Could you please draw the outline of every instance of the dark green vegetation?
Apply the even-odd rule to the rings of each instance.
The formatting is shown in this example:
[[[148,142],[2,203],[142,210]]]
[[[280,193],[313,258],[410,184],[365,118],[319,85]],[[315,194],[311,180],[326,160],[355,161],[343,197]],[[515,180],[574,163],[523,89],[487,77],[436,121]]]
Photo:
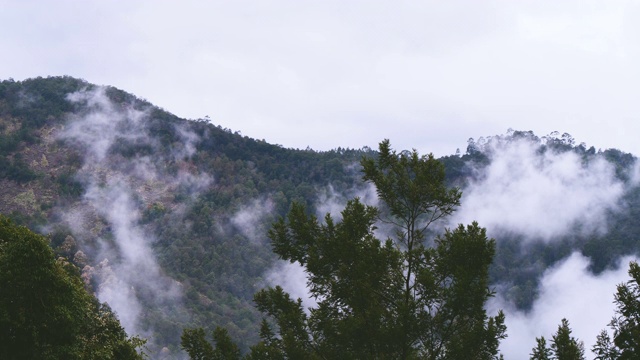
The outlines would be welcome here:
[[[24,227],[17,226],[4,216],[0,217],[0,359],[143,359],[136,349],[145,343],[137,337],[128,338],[116,317],[106,304],[101,304],[84,288],[79,269],[63,258],[56,258],[47,240]]]
[[[451,214],[459,204],[460,192],[456,189],[447,189],[444,182],[444,166],[430,155],[421,157],[415,152],[399,155],[390,149],[387,141],[381,143],[378,159],[363,159],[364,180],[374,183],[383,202],[382,210],[362,204],[358,198],[349,201],[341,214],[341,221],[337,222],[327,213],[322,224],[302,206],[295,204],[287,216],[275,223],[269,234],[274,250],[282,259],[302,264],[308,273],[310,293],[319,303],[307,315],[301,305],[279,287],[263,289],[254,296],[258,309],[269,318],[262,322],[261,341],[251,349],[248,359],[497,359],[499,342],[505,335],[504,316],[488,317],[484,308],[485,302],[493,294],[488,287],[488,270],[493,257],[495,244],[476,223],[450,230],[433,240],[427,236],[432,225]],[[215,352],[223,353],[228,346],[228,338],[221,337],[219,328],[214,334],[215,348],[207,343],[202,330],[186,330],[183,336],[183,346],[193,358],[216,359]],[[381,242],[374,234],[378,221],[393,225],[389,231],[394,237]],[[435,246],[424,246],[433,241]]]
[[[133,223],[133,229],[144,233],[163,273],[177,281],[182,295],[175,303],[157,305],[152,293],[138,291],[135,295],[147,310],[141,314],[138,325],[141,333],[153,335],[148,346],[155,358],[166,345],[165,353],[177,353],[183,326],[226,325],[233,336],[251,343],[257,338],[260,318],[252,303],[252,294],[264,285],[264,276],[276,258],[270,250],[266,236],[269,225],[278,215],[284,215],[294,200],[314,208],[319,190],[330,192],[329,185],[342,190],[357,191],[359,186],[353,165],[370,150],[339,149],[323,153],[287,149],[251,139],[213,125],[203,120],[185,121],[117,89],[107,87],[104,92],[112,108],[91,107],[91,100],[75,102],[68,100],[69,93],[97,91],[98,87],[70,77],[30,79],[23,82],[3,81],[0,85],[0,160],[12,165],[0,168],[0,212],[33,229],[51,233],[51,247],[81,268],[86,276],[99,267],[104,258],[100,251],[104,246],[116,248],[117,229],[105,214],[114,204],[91,205],[84,195],[91,189],[109,189],[108,179],[119,179],[119,186],[126,187],[132,199],[132,207],[139,215]],[[74,124],[80,123],[86,125],[92,120],[114,133],[103,160],[85,159],[91,155],[91,145],[74,135],[67,135]],[[96,132],[99,136],[92,140],[109,139],[103,127],[83,128],[85,133]],[[258,217],[244,225],[243,210]],[[93,119],[93,115],[111,117],[114,124],[99,122],[101,118]],[[81,214],[82,227],[68,218]],[[101,280],[93,278],[91,284],[97,292]],[[117,264],[120,257],[116,254],[108,263]],[[136,111],[144,114],[135,119]]]
[[[545,337],[536,338],[536,347],[532,348],[531,360],[549,360],[553,359],[560,360],[584,360],[584,346],[582,342],[571,336],[572,331],[570,327],[567,319],[562,319],[561,323],[558,327],[557,332],[553,335],[550,348],[547,346]]]
[[[72,77],[56,77],[0,82],[0,212],[35,231],[50,234],[52,249],[79,267],[86,278],[98,272],[107,256],[114,269],[125,264],[122,229],[110,216],[112,190],[124,189],[133,210],[124,230],[141,235],[156,260],[162,276],[173,280],[181,295],[170,301],[159,301],[151,286],[144,287],[144,278],[128,285],[144,310],[137,319],[136,333],[149,338],[148,348],[152,358],[172,357],[181,352],[179,348],[182,329],[203,327],[207,335],[219,326],[228,330],[217,334],[216,341],[236,340],[241,353],[260,340],[261,314],[255,307],[254,294],[270,284],[265,278],[281,252],[274,253],[266,236],[272,223],[297,208],[291,205],[296,202],[309,218],[324,216],[323,200],[333,200],[343,206],[354,196],[365,193],[360,162],[362,156],[376,160],[377,151],[344,149],[322,152],[289,149],[245,137],[202,120],[186,121],[120,90],[108,87],[103,89],[107,105],[93,105],[90,99],[71,101],[68,94],[97,92],[100,88]],[[528,309],[536,298],[538,281],[544,270],[577,250],[591,259],[595,274],[613,266],[621,255],[637,254],[640,225],[640,189],[630,182],[636,157],[614,149],[601,151],[574,144],[570,136],[539,138],[529,132],[514,132],[500,138],[505,142],[525,139],[539,145],[539,153],[574,153],[587,163],[603,158],[615,167],[615,176],[627,186],[620,206],[624,211],[607,213],[608,230],[604,233],[568,232],[551,241],[522,241],[523,234],[494,234],[495,257],[489,270],[489,288],[498,289],[521,309]],[[445,166],[445,184],[463,189],[491,163],[491,152],[479,141],[472,141],[464,154],[439,159]],[[406,251],[401,254],[412,269],[415,259],[439,248],[429,241],[408,251],[411,238],[406,238]],[[361,221],[372,215],[363,198],[359,203],[348,203],[349,214],[356,216],[358,206],[363,206]],[[74,124],[84,124],[84,134],[114,135],[83,139],[72,133]],[[379,215],[391,219],[397,216],[391,203],[379,208]],[[95,275],[88,283],[98,293],[105,279]],[[102,159],[93,151],[103,138],[107,140]],[[369,244],[363,251],[384,251]],[[275,334],[278,323],[267,323]],[[434,233],[417,234],[433,240]],[[270,334],[263,325],[262,339]],[[450,236],[458,236],[453,224]],[[345,221],[334,221],[337,229]],[[465,227],[463,235],[473,231]],[[368,179],[375,183],[373,172]]]

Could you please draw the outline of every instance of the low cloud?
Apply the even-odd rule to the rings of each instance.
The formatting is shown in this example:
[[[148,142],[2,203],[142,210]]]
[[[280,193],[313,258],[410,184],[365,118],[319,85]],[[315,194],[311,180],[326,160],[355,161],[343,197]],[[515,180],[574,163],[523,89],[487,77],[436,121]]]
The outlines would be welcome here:
[[[634,259],[628,257],[620,259],[618,269],[605,271],[598,275],[593,275],[588,269],[590,260],[578,253],[574,253],[568,258],[545,272],[540,281],[539,294],[530,311],[523,312],[514,308],[512,304],[499,295],[487,304],[491,313],[503,308],[505,313],[508,337],[501,342],[501,351],[507,359],[527,359],[532,349],[536,344],[534,338],[543,336],[549,341],[563,318],[567,318],[573,331],[573,335],[584,342],[587,358],[589,358],[591,348],[601,330],[608,329],[607,325],[614,315],[615,307],[613,302],[617,284],[625,282],[629,279],[628,272],[628,262]]]
[[[231,218],[231,222],[238,231],[255,244],[267,243],[269,241],[266,237],[268,228],[265,225],[265,218],[273,216],[274,204],[270,198],[263,198],[261,199],[255,199],[248,204],[240,208]]]
[[[334,219],[341,219],[341,213],[344,209],[348,201],[358,197],[362,203],[373,206],[377,206],[379,202],[375,186],[368,182],[364,187],[354,188],[340,192],[335,190],[334,186],[330,184],[323,188],[318,189],[316,192],[318,194],[315,203],[316,211],[316,215],[319,219],[323,219],[328,212]]]
[[[85,161],[90,160],[97,162],[104,161],[107,154],[117,139],[137,140],[143,138],[143,133],[134,130],[140,126],[140,122],[147,114],[132,107],[117,109],[107,96],[105,87],[98,87],[92,91],[81,91],[69,94],[66,99],[72,103],[86,105],[86,112],[71,115],[69,123],[61,137],[71,139],[88,151],[85,155]]]
[[[273,287],[280,286],[295,300],[299,298],[302,300],[304,308],[308,312],[309,308],[317,307],[317,303],[316,299],[312,297],[308,289],[307,284],[308,279],[304,268],[297,262],[293,263],[282,261],[277,261],[271,269],[266,273],[265,278],[268,285]]]
[[[466,223],[476,220],[493,235],[503,231],[524,235],[528,239],[541,239],[547,241],[578,229],[584,234],[592,232],[604,233],[607,229],[606,218],[607,211],[618,211],[625,186],[615,175],[614,167],[599,155],[586,161],[574,152],[557,153],[551,150],[540,152],[540,144],[529,140],[522,139],[509,142],[501,142],[489,147],[490,164],[485,168],[478,170],[477,176],[463,191],[462,205],[453,218],[453,222]]]
[[[94,266],[87,265],[84,270],[84,277],[95,284],[98,298],[110,305],[129,334],[141,334],[149,338],[154,330],[141,325],[141,320],[148,311],[146,307],[153,307],[153,311],[176,318],[182,314],[182,292],[178,283],[164,274],[157,261],[152,246],[157,240],[151,228],[142,224],[143,211],[151,206],[170,205],[176,191],[186,194],[193,198],[206,189],[214,181],[210,175],[200,173],[186,161],[195,152],[196,134],[178,125],[174,125],[179,141],[168,148],[169,152],[164,151],[149,132],[150,111],[136,109],[133,104],[112,102],[107,95],[107,88],[97,87],[92,90],[84,90],[69,95],[67,100],[79,106],[78,112],[70,116],[67,126],[58,136],[73,145],[84,155],[84,163],[77,176],[87,189],[80,202],[59,210],[64,220],[78,238],[84,240],[81,246],[92,257]],[[115,151],[115,146],[132,144],[149,148],[154,155],[124,156]],[[165,166],[172,162],[178,170],[169,173]],[[173,211],[172,218],[182,216]]]

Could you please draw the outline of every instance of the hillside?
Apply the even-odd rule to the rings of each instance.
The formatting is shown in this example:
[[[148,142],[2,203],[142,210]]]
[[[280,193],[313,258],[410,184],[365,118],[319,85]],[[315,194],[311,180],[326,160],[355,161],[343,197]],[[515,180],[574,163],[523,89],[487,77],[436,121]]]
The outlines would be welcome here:
[[[294,199],[315,206],[320,192],[333,199],[332,189],[355,193],[359,188],[355,164],[366,151],[346,149],[320,153],[307,150],[293,150],[244,137],[203,121],[183,120],[117,89],[98,87],[76,79],[65,77],[29,80],[21,82],[4,81],[0,86],[0,161],[3,165],[0,181],[0,212],[33,229],[50,234],[52,247],[78,264],[100,298],[111,304],[128,332],[154,338],[152,344],[167,345],[175,353],[182,328],[187,325],[210,326],[229,323],[233,335],[251,340],[256,334],[258,319],[251,300],[254,292],[264,284],[264,278],[275,259],[266,240],[266,229],[277,216],[285,213]]]
[[[338,149],[326,152],[290,149],[246,137],[202,120],[183,120],[122,90],[94,85],[69,76],[0,82],[0,212],[40,233],[50,234],[52,248],[82,269],[83,279],[102,301],[108,302],[129,334],[148,337],[153,358],[180,357],[179,338],[183,328],[225,326],[242,347],[255,342],[260,316],[253,307],[252,296],[259,289],[274,282],[300,282],[299,275],[278,263],[265,235],[271,223],[288,211],[293,201],[302,202],[315,213],[336,212],[351,198],[359,195],[364,201],[375,202],[374,192],[361,181],[359,159],[376,154],[369,149]],[[443,157],[449,184],[463,188],[462,207],[452,222],[479,221],[497,241],[497,254],[490,274],[498,293],[518,309],[530,310],[537,297],[540,278],[549,269],[577,251],[591,260],[591,270],[596,274],[617,266],[621,256],[637,254],[640,200],[635,156],[615,149],[600,150],[578,143],[566,133],[538,137],[530,132],[511,131],[504,135],[469,141],[465,154]],[[506,200],[516,198],[515,205]]]

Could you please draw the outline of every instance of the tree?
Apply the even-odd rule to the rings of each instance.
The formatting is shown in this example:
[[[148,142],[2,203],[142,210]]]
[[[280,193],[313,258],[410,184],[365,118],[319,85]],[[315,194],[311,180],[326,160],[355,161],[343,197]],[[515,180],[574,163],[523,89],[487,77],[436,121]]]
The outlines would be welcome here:
[[[640,359],[640,267],[637,262],[630,262],[628,274],[632,277],[626,284],[619,284],[615,295],[614,302],[617,305],[616,314],[609,325],[614,331],[613,342],[618,349],[620,354],[619,359]]]
[[[553,359],[553,353],[551,349],[546,345],[546,340],[543,335],[542,337],[536,339],[536,346],[532,350],[530,360],[549,360]]]
[[[185,329],[181,337],[181,346],[188,354],[191,360],[205,360],[213,358],[214,348],[206,339],[205,332],[203,328],[198,328],[194,329]]]
[[[56,258],[46,239],[25,228],[14,225],[8,218],[0,215],[0,359],[142,359],[136,349],[144,344],[144,340],[135,337],[129,338],[108,306],[98,303],[96,299],[85,290],[77,268],[63,258]]]
[[[602,330],[600,334],[597,337],[596,344],[592,347],[592,351],[596,356],[593,360],[614,360],[619,359],[620,354],[618,350],[613,343],[606,330]]]
[[[532,350],[531,359],[534,360],[548,359],[553,360],[584,360],[584,347],[583,342],[578,340],[571,335],[572,331],[566,318],[563,318],[555,334],[553,335],[550,348],[546,346],[546,341],[544,337],[536,338],[537,345]]]
[[[269,232],[274,251],[280,258],[303,265],[308,276],[308,288],[318,305],[306,314],[300,299],[294,300],[279,287],[260,290],[254,298],[259,310],[270,318],[263,321],[260,334],[262,341],[251,349],[248,359],[302,359],[331,358],[354,359],[492,359],[497,358],[499,341],[505,337],[504,314],[488,317],[484,309],[485,302],[494,293],[488,289],[488,270],[494,255],[495,243],[477,223],[466,226],[461,225],[434,237],[430,226],[452,213],[459,204],[461,194],[458,189],[447,189],[444,182],[444,166],[432,156],[419,156],[416,151],[396,154],[386,140],[381,143],[378,159],[362,159],[364,180],[372,182],[385,206],[380,209],[361,203],[358,197],[348,202],[338,222],[328,213],[321,222],[300,204],[294,204],[287,217],[277,221]],[[376,237],[379,223],[390,229],[393,235],[382,241]]]
[[[224,328],[217,327],[213,332],[213,339],[215,344],[215,348],[206,340],[205,333],[202,328],[192,329],[185,329],[181,337],[181,346],[189,355],[192,360],[240,360],[240,351],[236,344],[232,341],[227,332]]]
[[[618,285],[614,300],[616,307],[616,313],[609,325],[613,332],[613,342],[605,329],[598,335],[596,344],[593,346],[592,351],[596,356],[595,360],[619,360],[636,359],[640,358],[640,267],[637,262],[630,262],[628,272],[631,279],[625,283]]]
[[[487,239],[486,232],[475,223],[466,227],[462,225],[436,238],[434,247],[429,247],[426,240],[431,225],[451,214],[460,203],[461,192],[456,188],[448,189],[445,184],[444,166],[431,155],[421,156],[415,151],[398,154],[391,150],[389,140],[380,143],[378,159],[363,159],[364,180],[372,182],[376,187],[379,198],[383,200],[390,215],[381,221],[393,225],[396,231],[393,243],[398,251],[402,266],[393,270],[402,281],[401,295],[394,305],[399,314],[401,358],[408,358],[416,348],[421,357],[430,359],[449,358],[469,358],[470,354],[478,358],[492,358],[497,354],[499,341],[505,337],[504,315],[500,312],[496,317],[488,318],[483,307],[487,299],[494,294],[488,289],[488,272],[495,250],[495,241]]]
[[[556,333],[553,337],[551,347],[554,354],[554,358],[558,360],[584,360],[584,344],[571,336],[572,330],[570,329],[568,320],[563,317]]]

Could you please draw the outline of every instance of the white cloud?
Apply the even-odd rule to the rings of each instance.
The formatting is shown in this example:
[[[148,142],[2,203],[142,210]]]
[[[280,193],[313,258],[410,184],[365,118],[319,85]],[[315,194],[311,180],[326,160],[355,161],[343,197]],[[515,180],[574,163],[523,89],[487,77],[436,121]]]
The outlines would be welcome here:
[[[73,209],[58,209],[67,223],[79,238],[87,242],[79,244],[92,256],[93,263],[100,262],[92,273],[98,285],[97,295],[100,300],[108,303],[117,315],[128,333],[152,336],[153,330],[141,326],[140,321],[146,312],[145,306],[154,306],[163,313],[169,306],[177,320],[182,312],[181,290],[176,282],[165,275],[157,262],[152,246],[157,237],[140,223],[144,208],[171,198],[171,193],[179,189],[194,197],[208,187],[212,180],[211,175],[198,173],[195,169],[188,167],[178,170],[176,174],[167,173],[165,164],[171,160],[179,163],[193,154],[197,136],[185,128],[176,127],[176,133],[182,143],[171,148],[172,152],[167,154],[156,151],[155,157],[141,156],[126,157],[111,153],[118,139],[145,144],[156,150],[158,145],[150,135],[146,126],[150,113],[133,109],[132,105],[115,106],[107,96],[105,88],[99,87],[92,90],[84,90],[68,95],[68,101],[85,106],[84,111],[70,116],[66,126],[58,135],[62,139],[76,146],[84,157],[84,163],[78,174],[78,178],[83,181],[86,191],[80,204],[75,204]],[[178,222],[181,214],[179,210],[172,214]],[[107,226],[109,235],[103,238]],[[146,294],[147,298],[143,300],[140,294]]]
[[[375,186],[370,183],[361,188],[355,188],[339,192],[334,189],[333,185],[329,185],[323,188],[317,189],[316,193],[318,194],[315,202],[316,212],[316,216],[322,221],[326,214],[330,214],[334,220],[341,220],[341,213],[346,206],[348,201],[358,197],[363,204],[373,206],[377,206],[379,201]]]
[[[561,129],[596,147],[614,147],[640,154],[640,147],[632,135],[640,130],[637,120],[640,72],[636,65],[640,56],[639,33],[640,6],[634,1],[527,1],[511,2],[458,0],[443,2],[354,2],[328,1],[316,3],[275,0],[263,2],[205,2],[190,0],[180,2],[136,0],[121,4],[90,1],[79,4],[69,0],[50,5],[35,1],[0,1],[0,41],[5,58],[0,59],[0,77],[20,79],[40,75],[74,75],[97,83],[114,85],[146,98],[180,116],[194,118],[210,115],[215,123],[250,136],[291,147],[325,149],[339,147],[375,146],[382,138],[390,138],[397,148],[451,155],[469,137],[484,133],[497,133],[511,127],[543,133]]]
[[[619,209],[618,203],[624,191],[623,183],[615,178],[613,166],[600,157],[585,163],[578,154],[571,152],[557,154],[552,151],[539,153],[539,144],[524,140],[506,143],[495,144],[490,156],[491,162],[485,169],[479,170],[478,179],[472,182],[464,189],[461,208],[454,216],[453,222],[468,223],[475,220],[492,234],[507,231],[521,234],[528,238],[549,240],[566,234],[572,231],[580,231],[584,233],[606,230],[606,211]]]
[[[535,338],[543,336],[549,341],[563,318],[567,318],[573,331],[573,335],[584,342],[587,358],[591,357],[591,349],[600,331],[608,328],[607,326],[614,314],[615,308],[613,302],[617,284],[628,281],[628,264],[632,259],[627,257],[620,260],[618,269],[605,271],[598,275],[593,275],[588,269],[590,260],[575,252],[562,262],[547,270],[541,279],[538,297],[529,312],[525,313],[513,308],[512,304],[499,297],[492,299],[488,305],[490,312],[503,308],[505,312],[508,337],[501,342],[501,351],[507,359],[526,359],[535,345]]]
[[[265,221],[265,217],[273,216],[274,202],[269,198],[262,198],[260,199],[255,199],[248,204],[240,208],[231,218],[231,223],[246,237],[255,244],[261,244],[268,243],[268,239],[266,238],[267,230],[264,225]]]
[[[265,278],[268,285],[272,287],[280,286],[290,295],[293,300],[301,299],[304,307],[306,311],[317,306],[317,302],[311,295],[307,287],[307,275],[304,268],[298,263],[292,263],[284,261],[277,261],[271,269],[266,273]]]

